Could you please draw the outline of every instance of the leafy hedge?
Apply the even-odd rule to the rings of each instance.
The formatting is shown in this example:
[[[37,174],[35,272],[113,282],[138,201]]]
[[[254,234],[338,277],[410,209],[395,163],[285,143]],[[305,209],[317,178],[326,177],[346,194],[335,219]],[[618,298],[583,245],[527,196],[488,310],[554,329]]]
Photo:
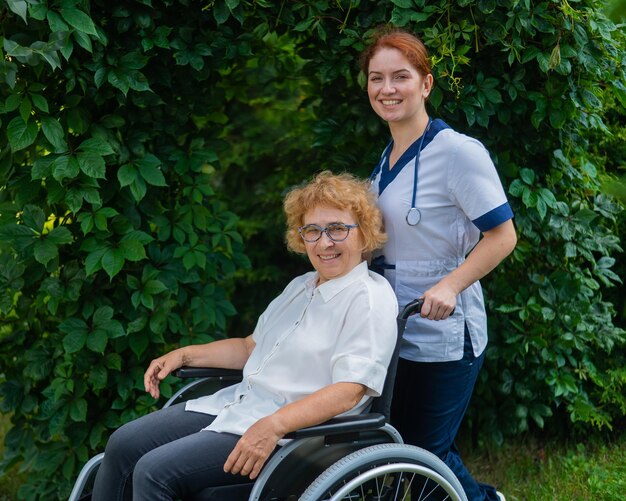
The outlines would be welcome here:
[[[201,342],[223,334],[235,304],[241,315],[229,321],[230,333],[246,334],[270,297],[307,264],[284,251],[280,202],[284,189],[324,167],[367,175],[389,134],[369,108],[355,60],[370,29],[387,20],[421,33],[432,54],[437,85],[431,99],[433,113],[483,141],[492,152],[515,209],[520,242],[514,254],[485,283],[490,306],[491,348],[471,418],[476,429],[494,431],[496,438],[535,426],[559,426],[555,413],[586,427],[605,428],[626,412],[623,331],[613,324],[614,309],[602,291],[620,281],[612,270],[619,247],[616,224],[621,208],[600,190],[606,160],[592,150],[592,134],[606,133],[604,104],[609,98],[615,110],[626,106],[625,34],[604,16],[598,0],[526,2],[507,0],[280,1],[258,0],[211,0],[202,5],[190,0],[114,2],[8,0],[0,10],[4,58],[0,64],[0,341],[0,412],[12,413],[14,426],[6,438],[5,472],[17,464],[31,473],[19,496],[28,499],[65,497],[80,466],[92,452],[101,450],[111,429],[153,407],[152,399],[143,395],[140,377],[149,358],[179,343]]]
[[[10,1],[2,11],[3,51],[1,87],[0,242],[0,295],[2,359],[1,412],[13,412],[14,427],[6,437],[5,470],[18,461],[30,475],[19,496],[29,499],[65,498],[79,468],[95,450],[101,450],[112,428],[152,409],[154,401],[142,391],[142,376],[147,360],[177,344],[207,341],[225,331],[226,317],[235,313],[222,281],[248,265],[237,228],[237,219],[219,196],[219,156],[229,146],[219,139],[227,103],[222,75],[232,60],[230,36],[210,30],[211,11],[180,17],[178,3],[156,10],[147,2],[77,2],[68,0],[54,3]]]

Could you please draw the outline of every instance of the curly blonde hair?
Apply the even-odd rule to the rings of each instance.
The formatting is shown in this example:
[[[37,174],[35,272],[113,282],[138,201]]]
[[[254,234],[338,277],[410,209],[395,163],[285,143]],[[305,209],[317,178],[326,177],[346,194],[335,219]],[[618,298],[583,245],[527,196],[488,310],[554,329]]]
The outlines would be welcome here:
[[[377,206],[375,197],[367,181],[361,180],[348,173],[334,174],[329,171],[323,171],[317,175],[309,182],[291,190],[285,198],[283,206],[287,219],[288,228],[286,234],[287,248],[297,253],[306,253],[305,245],[297,229],[304,224],[304,217],[307,212],[319,206],[325,206],[350,211],[354,216],[361,232],[364,254],[380,247],[388,239],[384,231],[381,213]]]

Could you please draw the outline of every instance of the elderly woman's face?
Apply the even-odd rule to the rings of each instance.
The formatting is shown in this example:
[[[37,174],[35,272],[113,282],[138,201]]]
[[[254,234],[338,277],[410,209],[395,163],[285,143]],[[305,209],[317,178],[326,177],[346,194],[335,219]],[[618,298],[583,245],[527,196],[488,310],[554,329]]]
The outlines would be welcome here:
[[[359,228],[351,228],[344,241],[333,241],[324,231],[316,242],[305,242],[306,251],[309,259],[319,275],[319,285],[331,279],[340,277],[348,273],[362,261],[362,240]],[[334,223],[340,223],[351,225],[358,223],[350,211],[324,206],[319,206],[305,213],[304,217],[303,226],[313,224],[325,229]]]

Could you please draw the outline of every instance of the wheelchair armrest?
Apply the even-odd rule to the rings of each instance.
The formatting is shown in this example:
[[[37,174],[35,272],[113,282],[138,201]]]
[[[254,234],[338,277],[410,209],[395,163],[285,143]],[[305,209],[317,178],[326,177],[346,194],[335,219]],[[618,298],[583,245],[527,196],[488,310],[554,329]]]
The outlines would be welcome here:
[[[295,439],[336,434],[342,433],[363,431],[382,428],[386,424],[385,415],[377,413],[367,413],[369,414],[352,415],[336,417],[318,425],[297,430],[289,433],[285,435],[284,439]]]
[[[216,378],[237,377],[242,378],[242,370],[236,369],[211,368],[195,367],[187,367],[183,366],[173,371],[173,375],[180,378],[203,378],[212,377]]]

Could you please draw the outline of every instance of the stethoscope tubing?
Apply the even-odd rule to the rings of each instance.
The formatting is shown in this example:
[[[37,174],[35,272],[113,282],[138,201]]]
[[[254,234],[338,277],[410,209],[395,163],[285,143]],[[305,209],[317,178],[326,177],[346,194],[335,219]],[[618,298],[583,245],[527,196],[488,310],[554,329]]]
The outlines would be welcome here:
[[[414,159],[414,178],[412,196],[411,207],[407,213],[406,217],[406,221],[409,226],[414,226],[420,223],[421,217],[421,211],[416,206],[418,175],[418,171],[421,152],[426,135],[430,128],[432,121],[433,120],[429,117],[428,123],[422,135],[418,149],[418,151]],[[379,162],[372,172],[369,179],[370,183],[373,183],[377,175],[382,169],[383,164],[387,156],[391,143],[391,141],[383,152],[383,153]]]

